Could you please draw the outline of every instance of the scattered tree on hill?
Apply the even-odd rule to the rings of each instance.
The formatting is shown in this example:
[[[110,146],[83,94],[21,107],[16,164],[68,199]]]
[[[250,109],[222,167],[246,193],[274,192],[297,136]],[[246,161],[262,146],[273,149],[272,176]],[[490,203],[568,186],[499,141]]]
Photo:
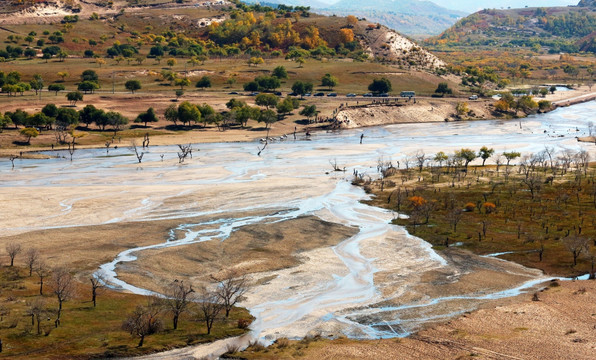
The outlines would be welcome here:
[[[451,88],[450,89],[447,82],[442,82],[440,83],[439,83],[437,88],[435,91],[435,93],[440,94],[443,96],[446,94],[452,94],[453,92]]]
[[[34,138],[38,136],[39,136],[39,132],[37,129],[30,127],[28,127],[21,130],[20,129],[20,134],[26,137],[26,142],[29,146],[32,136]]]
[[[98,83],[91,81],[84,81],[80,83],[79,83],[77,88],[79,91],[83,91],[86,94],[90,93],[94,93],[95,90],[99,88],[99,87]]]
[[[297,99],[290,97],[286,97],[284,100],[278,103],[276,108],[278,113],[283,116],[291,112],[299,107],[299,103]]]
[[[30,82],[31,89],[35,90],[36,95],[43,89],[44,85],[42,78],[40,74],[35,74],[33,78]]]
[[[478,156],[482,158],[483,159],[482,166],[485,166],[485,161],[493,155],[495,151],[494,150],[493,148],[489,148],[485,146],[483,146],[480,150]]]
[[[509,166],[511,161],[521,156],[521,153],[513,151],[509,152],[503,152],[503,156],[506,158],[507,162],[507,164],[505,165]]]
[[[324,75],[321,80],[323,86],[328,87],[330,91],[331,90],[336,86],[337,86],[338,82],[337,78],[328,73]]]
[[[46,279],[48,275],[49,276],[50,272],[49,268],[45,262],[41,260],[39,260],[36,265],[35,270],[35,271],[39,278],[39,295],[43,296],[43,291],[44,279]]]
[[[255,99],[255,103],[260,106],[265,106],[267,110],[268,109],[272,107],[275,107],[278,103],[279,99],[276,95],[270,94],[258,94]]]
[[[146,306],[139,305],[124,321],[122,325],[122,329],[130,333],[132,336],[139,337],[139,342],[137,347],[142,347],[144,342],[145,337],[156,333],[162,330],[163,326],[161,319],[159,317],[161,310],[157,303],[150,303]]]
[[[194,291],[191,285],[186,285],[183,281],[175,280],[168,287],[165,293],[165,297],[163,301],[165,310],[172,314],[173,328],[175,330],[177,329],[180,316],[187,311],[189,306],[192,302],[191,295]]]
[[[353,30],[344,28],[345,29],[340,29],[340,40],[342,44],[350,43],[354,41],[354,35]]]
[[[174,106],[173,104],[166,108],[165,113],[164,111],[164,116],[166,120],[174,123],[174,125],[178,125],[176,123],[178,119],[178,109],[175,104]]]
[[[60,90],[61,91],[65,90],[65,86],[62,84],[50,84],[48,87],[48,91],[54,91],[55,93],[56,96]]]
[[[98,271],[96,272],[95,272],[91,275],[90,280],[92,287],[92,298],[93,306],[96,307],[96,300],[97,296],[105,286],[105,273],[102,271]]]
[[[224,307],[226,319],[228,317],[231,310],[239,300],[240,301],[248,289],[248,280],[246,276],[240,274],[236,271],[230,271],[223,272],[223,275],[219,277],[212,276],[212,279],[218,283],[215,294],[220,300]]]
[[[392,90],[392,86],[390,81],[386,78],[383,78],[379,79],[374,79],[372,83],[368,86],[368,90],[374,93],[387,93],[391,91]]]
[[[55,327],[57,327],[60,325],[60,321],[63,304],[66,301],[73,295],[75,287],[74,286],[74,280],[70,273],[64,268],[59,267],[52,270],[52,286],[53,292],[56,296],[58,301],[58,309],[56,314]]]
[[[99,78],[97,74],[94,70],[86,70],[82,72],[81,77],[81,81],[89,81],[96,82],[96,84],[99,80]]]
[[[190,85],[191,83],[190,79],[186,78],[176,78],[173,85],[180,86],[180,90],[181,90],[185,89],[183,88]]]
[[[10,264],[11,268],[13,266],[15,257],[20,253],[22,249],[20,244],[13,242],[11,242],[6,245],[6,251],[10,258]]]
[[[455,153],[455,157],[463,160],[465,169],[467,170],[468,164],[475,159],[476,159],[477,155],[473,150],[467,148],[463,148],[461,149],[456,151]]]
[[[258,122],[262,122],[265,123],[267,129],[272,124],[278,120],[278,116],[277,115],[273,110],[267,109],[263,111],[262,110],[258,118]]]
[[[300,115],[305,116],[306,116],[309,122],[312,117],[316,116],[318,112],[316,106],[317,105],[305,105],[303,109],[301,110]]]
[[[144,126],[147,127],[147,123],[152,122],[158,122],[159,120],[153,108],[149,108],[146,112],[143,112],[137,116],[137,118],[133,121],[136,123],[144,123]]]
[[[179,105],[178,110],[178,118],[184,125],[199,122],[201,119],[201,114],[197,106],[185,101]]]
[[[224,307],[224,305],[221,298],[216,292],[210,291],[206,288],[202,288],[197,299],[200,312],[202,316],[202,320],[204,321],[207,328],[207,334],[210,334],[215,320],[221,311]]]
[[[69,73],[65,71],[61,71],[63,72],[58,72],[57,74],[61,79],[62,82],[64,82],[66,77],[70,76],[69,75]]]
[[[36,264],[39,260],[39,251],[35,248],[29,248],[25,253],[25,257],[27,266],[29,269],[29,277],[31,277]]]
[[[134,94],[137,90],[141,89],[141,82],[138,80],[128,80],[127,82],[126,80],[125,87],[126,89],[131,91]]]
[[[172,58],[169,58],[166,63],[167,63],[167,64],[170,68],[176,65],[177,63],[176,59]]]
[[[313,88],[313,84],[309,82],[297,81],[292,85],[292,90],[295,94],[300,95],[301,99],[304,96],[302,95],[312,92]]]
[[[288,74],[287,71],[284,66],[277,66],[272,72],[272,76],[276,77],[279,79],[286,79],[288,78]]]
[[[196,84],[196,87],[202,89],[206,88],[210,88],[212,85],[211,79],[207,76],[203,76],[201,79],[200,78]]]
[[[573,259],[573,266],[577,266],[577,260],[580,254],[585,251],[588,251],[589,247],[589,240],[584,237],[576,235],[571,235],[563,238],[563,243],[565,247],[568,251],[572,253]]]
[[[83,100],[83,95],[81,92],[77,91],[73,92],[70,92],[66,94],[66,97],[69,102],[70,100],[71,106],[76,106],[76,103]]]

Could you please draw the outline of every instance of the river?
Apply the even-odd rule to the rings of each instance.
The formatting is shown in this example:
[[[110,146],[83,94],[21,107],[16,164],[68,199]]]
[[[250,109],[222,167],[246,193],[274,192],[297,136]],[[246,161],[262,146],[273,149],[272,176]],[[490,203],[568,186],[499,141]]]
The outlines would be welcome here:
[[[404,164],[404,156],[421,150],[430,155],[442,150],[448,153],[463,147],[477,150],[482,146],[492,147],[498,152],[515,150],[524,154],[542,151],[546,145],[560,150],[584,148],[596,156],[595,144],[579,143],[574,136],[584,136],[596,110],[596,102],[590,102],[519,120],[404,124],[314,134],[270,142],[259,157],[259,142],[194,144],[193,158],[179,165],[175,146],[150,146],[140,165],[124,142],[116,149],[82,149],[76,151],[71,163],[66,152],[47,152],[59,158],[44,160],[17,160],[13,171],[8,161],[0,162],[0,202],[24,200],[9,213],[0,214],[0,228],[8,235],[43,229],[135,221],[194,218],[204,216],[217,217],[203,223],[188,225],[182,220],[177,234],[164,243],[128,249],[101,267],[109,276],[109,283],[115,288],[143,294],[152,292],[118,278],[118,267],[127,262],[134,262],[142,251],[182,246],[203,241],[225,241],[232,231],[246,225],[282,221],[304,215],[315,215],[325,220],[359,228],[358,234],[334,247],[309,252],[304,263],[296,268],[276,271],[271,282],[251,289],[242,305],[250,309],[257,319],[253,325],[253,335],[266,341],[282,336],[301,337],[314,330],[363,338],[404,336],[419,323],[460,313],[474,307],[465,300],[486,300],[516,295],[542,279],[538,275],[514,284],[509,288],[490,292],[429,297],[426,301],[400,305],[375,306],[386,299],[373,279],[378,271],[393,271],[401,276],[391,284],[399,296],[419,279],[420,273],[448,267],[449,263],[426,243],[388,222],[397,214],[362,204],[367,194],[350,184],[353,170],[375,177],[378,159]],[[411,316],[416,309],[452,302],[452,308],[430,315],[423,311]],[[228,214],[256,211],[261,213],[237,218]],[[410,311],[408,321],[401,321],[400,310]],[[347,172],[332,172],[331,161]],[[378,313],[389,314],[378,321]],[[363,144],[358,144],[363,133]]]

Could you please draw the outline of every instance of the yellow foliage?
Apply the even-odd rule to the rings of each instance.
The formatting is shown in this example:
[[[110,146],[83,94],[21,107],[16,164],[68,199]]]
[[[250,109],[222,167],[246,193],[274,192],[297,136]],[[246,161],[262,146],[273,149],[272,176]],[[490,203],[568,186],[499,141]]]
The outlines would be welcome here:
[[[354,34],[352,30],[351,29],[347,29],[343,28],[345,29],[340,29],[340,38],[342,43],[348,43],[353,41],[354,39]]]

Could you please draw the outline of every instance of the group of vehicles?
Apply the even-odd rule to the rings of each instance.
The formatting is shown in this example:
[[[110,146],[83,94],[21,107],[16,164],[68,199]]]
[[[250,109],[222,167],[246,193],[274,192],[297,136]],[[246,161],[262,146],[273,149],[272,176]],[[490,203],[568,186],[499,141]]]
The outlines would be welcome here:
[[[301,96],[308,97],[312,96],[317,97],[325,97],[323,96],[332,97],[336,97],[341,96],[334,92],[325,94],[324,92],[318,92],[314,94],[310,93],[306,93]],[[359,95],[363,97],[386,98],[389,97],[389,93],[365,93],[365,94]],[[416,96],[414,91],[403,91],[400,93],[400,97],[405,98],[413,98]],[[354,93],[348,93],[344,97],[353,98],[359,96]],[[255,96],[260,94],[260,92],[251,92],[245,95],[251,96]],[[469,97],[469,100],[477,100],[479,99],[478,95],[473,95]],[[289,96],[299,96],[301,95],[294,92],[286,94]],[[227,93],[230,95],[242,95],[235,91]],[[279,96],[283,96],[282,92],[276,91],[278,92],[273,92],[274,95]]]

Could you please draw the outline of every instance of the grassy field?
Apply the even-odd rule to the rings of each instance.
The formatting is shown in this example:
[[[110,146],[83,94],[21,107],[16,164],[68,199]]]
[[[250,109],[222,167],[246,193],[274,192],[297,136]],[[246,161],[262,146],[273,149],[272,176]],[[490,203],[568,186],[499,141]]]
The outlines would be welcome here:
[[[377,196],[370,203],[410,215],[409,219],[395,219],[394,223],[406,226],[409,232],[427,241],[439,250],[447,246],[456,246],[480,254],[508,252],[499,257],[543,270],[547,274],[567,276],[576,276],[590,271],[596,254],[596,188],[593,183],[596,170],[593,166],[584,173],[582,168],[566,170],[536,167],[526,177],[527,163],[525,168],[501,166],[498,172],[495,166],[470,167],[466,173],[463,168],[424,168],[422,172],[413,169],[397,171],[384,179],[368,183],[363,180],[355,181]],[[576,266],[573,259],[572,247],[578,254]]]
[[[29,278],[27,269],[7,266],[0,268],[0,275],[2,290],[2,316],[0,320],[0,335],[3,346],[0,358],[45,359],[54,359],[75,358],[79,359],[130,356],[149,353],[195,344],[213,341],[220,338],[243,334],[246,330],[238,329],[238,319],[251,320],[251,316],[245,309],[235,308],[228,319],[216,321],[211,334],[207,336],[205,326],[199,317],[186,313],[180,320],[178,329],[173,331],[171,317],[166,313],[162,314],[165,329],[157,334],[147,336],[142,347],[137,347],[138,339],[121,329],[122,321],[139,305],[146,305],[151,298],[106,290],[98,295],[96,308],[91,301],[91,287],[86,283],[76,283],[75,297],[64,303],[61,324],[58,328],[54,327],[55,310],[58,302],[52,292],[51,282],[45,279],[44,296],[39,296],[39,279],[35,273]],[[31,325],[31,317],[27,314],[31,304],[38,298],[42,299],[44,306],[44,314],[41,321],[41,334],[37,335],[37,324]]]

